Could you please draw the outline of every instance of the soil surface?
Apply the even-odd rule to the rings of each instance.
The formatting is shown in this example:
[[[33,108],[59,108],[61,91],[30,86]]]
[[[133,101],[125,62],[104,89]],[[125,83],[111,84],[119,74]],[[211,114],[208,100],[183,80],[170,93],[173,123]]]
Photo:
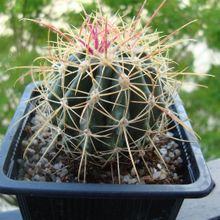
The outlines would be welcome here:
[[[23,153],[26,149],[25,157],[17,160],[19,167],[18,175],[17,179],[21,180],[36,181],[70,182],[104,183],[141,184],[177,184],[184,183],[184,179],[182,175],[184,174],[183,161],[180,144],[173,140],[173,134],[169,132],[165,135],[161,136],[154,136],[154,142],[155,146],[150,145],[145,151],[134,154],[134,161],[136,169],[136,172],[130,160],[127,152],[121,151],[120,158],[120,169],[118,169],[118,164],[116,159],[113,159],[102,167],[96,165],[94,157],[86,167],[86,168],[82,165],[81,169],[83,172],[79,176],[78,169],[80,165],[80,157],[64,150],[64,147],[58,139],[53,144],[53,146],[48,149],[48,143],[51,143],[53,135],[50,128],[45,128],[34,138],[32,137],[36,134],[43,119],[39,115],[35,114],[25,128],[23,137],[25,137],[20,143]]]

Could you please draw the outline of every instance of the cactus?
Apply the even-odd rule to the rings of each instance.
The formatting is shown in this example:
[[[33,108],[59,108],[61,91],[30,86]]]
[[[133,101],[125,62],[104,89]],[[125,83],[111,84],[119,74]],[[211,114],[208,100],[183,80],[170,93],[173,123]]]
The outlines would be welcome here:
[[[98,166],[104,167],[113,161],[117,162],[117,172],[120,177],[120,162],[124,157],[128,157],[137,178],[140,182],[138,170],[135,161],[136,155],[140,155],[147,168],[147,161],[143,158],[150,146],[155,147],[154,151],[160,161],[167,166],[154,143],[154,137],[165,134],[169,129],[170,122],[173,121],[186,127],[179,119],[177,115],[169,108],[173,103],[173,96],[177,91],[179,83],[169,71],[168,65],[171,61],[164,55],[168,48],[174,45],[165,43],[173,34],[161,39],[157,32],[150,33],[149,22],[140,27],[141,8],[137,17],[128,24],[119,16],[120,21],[103,17],[101,11],[91,15],[85,15],[85,19],[80,29],[71,30],[67,33],[63,33],[50,24],[38,21],[34,21],[48,28],[57,34],[57,42],[53,42],[53,47],[49,47],[49,56],[42,58],[50,64],[32,69],[32,75],[35,82],[35,76],[43,82],[36,86],[39,94],[35,99],[39,103],[34,110],[39,111],[45,116],[45,121],[33,137],[32,141],[47,127],[53,131],[53,137],[41,159],[52,149],[55,142],[59,141],[64,147],[64,151],[78,161],[78,182],[82,177],[86,181],[86,168],[90,163],[94,163]],[[24,152],[24,157],[32,143],[31,141]]]

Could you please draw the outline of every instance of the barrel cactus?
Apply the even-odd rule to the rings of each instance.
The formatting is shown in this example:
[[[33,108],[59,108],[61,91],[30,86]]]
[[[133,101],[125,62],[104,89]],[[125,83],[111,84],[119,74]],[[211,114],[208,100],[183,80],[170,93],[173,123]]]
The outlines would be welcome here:
[[[160,137],[164,137],[173,126],[172,122],[187,127],[179,119],[176,113],[172,111],[173,97],[176,93],[180,83],[175,79],[176,73],[171,73],[168,64],[172,62],[164,54],[174,43],[168,44],[167,41],[172,34],[162,39],[157,32],[150,32],[149,22],[141,26],[141,15],[142,8],[136,18],[130,23],[126,23],[121,17],[113,18],[104,17],[101,11],[90,15],[85,14],[84,22],[80,28],[71,29],[66,33],[60,31],[50,24],[42,21],[35,21],[57,34],[57,41],[49,44],[47,56],[38,58],[44,60],[44,64],[30,69],[33,80],[36,84],[38,95],[29,100],[36,105],[28,114],[35,112],[43,117],[43,121],[33,135],[30,142],[26,145],[23,157],[27,157],[29,152],[40,133],[48,129],[52,134],[44,152],[39,159],[38,164],[52,151],[56,148],[56,154],[63,151],[77,170],[76,180],[85,182],[89,166],[96,166],[103,170],[107,167],[115,167],[118,177],[117,183],[121,182],[120,175],[122,163],[127,163],[132,169],[134,175],[141,183],[137,162],[138,158],[151,176],[151,170],[146,156],[150,148],[154,155],[161,163],[166,168],[166,163],[159,150],[156,143]]]

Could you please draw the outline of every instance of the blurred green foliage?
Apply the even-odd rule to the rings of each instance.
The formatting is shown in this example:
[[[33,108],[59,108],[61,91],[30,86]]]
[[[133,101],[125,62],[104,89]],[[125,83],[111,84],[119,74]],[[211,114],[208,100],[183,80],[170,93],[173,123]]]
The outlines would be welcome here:
[[[70,10],[57,17],[49,10],[45,11],[45,7],[52,7],[56,1],[48,0],[29,1],[27,0],[1,0],[0,13],[0,23],[4,16],[6,16],[6,21],[5,26],[12,32],[8,34],[3,30],[0,34],[0,126],[0,134],[3,135],[7,127],[9,120],[12,116],[17,103],[20,96],[28,79],[21,83],[14,84],[19,75],[26,71],[21,69],[6,71],[9,67],[31,65],[33,59],[40,53],[39,49],[46,45],[47,35],[47,30],[29,21],[21,21],[21,18],[38,18],[50,20],[52,23],[61,20],[75,26],[79,26],[83,19],[82,15],[76,11]],[[169,0],[165,5],[151,23],[152,30],[157,30],[166,35],[172,32],[188,22],[197,19],[197,21],[184,29],[175,36],[176,39],[186,38],[195,39],[198,41],[206,42],[208,46],[216,51],[220,48],[220,4],[219,0],[191,0],[187,1],[177,0]],[[220,157],[220,127],[220,94],[219,90],[220,86],[220,66],[213,66],[209,73],[215,75],[215,79],[208,77],[201,80],[193,78],[201,84],[209,86],[209,89],[200,88],[190,93],[181,91],[181,96],[186,104],[186,108],[191,119],[194,128],[201,137],[201,141],[205,154],[207,158]],[[136,0],[103,0],[102,3],[111,9],[112,13],[120,12],[120,14],[126,13],[129,18],[134,17],[142,4],[142,1]],[[177,47],[169,52],[169,56],[178,62],[177,70],[182,70],[187,66],[189,71],[193,71],[194,55],[187,49],[189,44],[184,42],[181,46]],[[146,16],[151,16],[161,1],[148,0],[145,7],[147,10]],[[96,7],[95,1],[83,4],[88,13],[93,11]]]
[[[185,106],[187,110],[187,112],[191,119],[191,122],[195,131],[198,133],[201,138],[202,146],[203,146],[203,150],[207,158],[211,158],[220,157],[220,150],[219,146],[220,140],[220,97],[220,68],[214,65],[210,72],[216,78],[209,77],[202,79],[199,83],[208,87],[206,88],[200,88],[195,91],[191,93],[186,93],[182,92],[181,97],[184,101]]]

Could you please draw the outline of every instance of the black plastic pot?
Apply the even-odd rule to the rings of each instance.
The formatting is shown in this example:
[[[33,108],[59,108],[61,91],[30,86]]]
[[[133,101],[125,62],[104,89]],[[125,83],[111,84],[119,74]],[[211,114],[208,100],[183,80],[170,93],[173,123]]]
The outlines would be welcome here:
[[[60,219],[93,220],[144,220],[161,219],[168,220],[175,219],[182,204],[184,198],[194,198],[206,196],[213,189],[214,185],[207,168],[198,143],[192,135],[179,126],[176,130],[177,136],[190,141],[181,143],[184,162],[184,168],[186,175],[187,184],[167,185],[129,185],[105,184],[58,183],[48,182],[20,181],[16,180],[17,167],[16,162],[21,155],[19,144],[22,139],[23,129],[28,119],[21,120],[19,123],[15,123],[28,111],[29,106],[26,101],[34,95],[34,84],[30,84],[26,89],[19,105],[6,134],[1,148],[0,159],[0,189],[1,193],[16,194],[23,218],[27,220],[56,220]],[[190,126],[187,120],[187,116],[178,96],[174,108],[183,120]]]

